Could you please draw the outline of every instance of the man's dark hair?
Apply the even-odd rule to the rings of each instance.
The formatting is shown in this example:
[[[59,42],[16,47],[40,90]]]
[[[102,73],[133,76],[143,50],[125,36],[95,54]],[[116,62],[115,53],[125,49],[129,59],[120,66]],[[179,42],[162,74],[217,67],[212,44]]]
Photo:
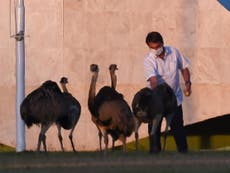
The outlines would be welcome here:
[[[150,42],[154,43],[158,43],[159,42],[163,44],[164,44],[164,43],[163,39],[160,33],[158,32],[154,32],[156,31],[148,33],[147,37],[146,38],[146,42],[147,46]]]

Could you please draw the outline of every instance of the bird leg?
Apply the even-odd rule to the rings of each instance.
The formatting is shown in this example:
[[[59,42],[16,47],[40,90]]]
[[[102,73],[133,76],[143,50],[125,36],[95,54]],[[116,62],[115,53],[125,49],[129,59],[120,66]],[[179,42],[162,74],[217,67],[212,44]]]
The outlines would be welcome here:
[[[168,116],[167,114],[166,121],[166,125],[164,135],[163,152],[164,150],[165,152],[166,145],[166,141],[168,133],[168,130],[174,115],[175,114],[169,114]]]
[[[123,152],[126,152],[126,137],[124,135],[120,135],[119,139],[122,141],[123,147]]]
[[[40,133],[39,136],[37,147],[37,152],[40,152],[41,141],[43,140],[43,134]]]
[[[42,124],[41,127],[41,131],[40,131],[38,143],[37,148],[37,152],[40,152],[41,142],[43,143],[44,151],[47,152],[46,142],[46,138],[45,134],[51,125],[51,123],[47,123],[49,124]]]
[[[105,153],[106,156],[108,152],[108,134],[106,130],[104,129],[103,128],[101,132],[104,138],[105,150],[104,154]]]
[[[44,133],[43,138],[43,140],[42,140],[44,151],[47,152],[46,139],[46,135]]]
[[[157,141],[157,138],[156,131],[158,127],[161,122],[162,116],[161,114],[157,114],[154,118],[150,124],[151,128],[151,130],[149,134],[150,146],[150,153],[155,152],[159,152]]]
[[[57,124],[58,132],[58,136],[61,147],[62,151],[64,151],[63,142],[62,143],[63,139],[61,133],[61,125],[59,124]]]
[[[135,143],[136,151],[138,151],[138,143],[139,137],[138,130],[141,124],[141,122],[136,118],[134,118],[135,122]]]
[[[138,132],[135,132],[135,147],[137,152],[139,147],[138,143],[139,139],[139,135]]]
[[[107,155],[108,151],[108,135],[107,132],[104,136],[105,150],[105,155]]]
[[[112,138],[112,150],[114,150],[115,146],[115,139]]]
[[[98,130],[99,142],[100,152],[102,152],[102,141],[101,143],[102,139],[102,134],[99,128],[98,127],[99,132]]]
[[[150,134],[151,135],[155,135],[156,131],[157,128],[161,120],[162,116],[161,114],[157,114],[153,120],[152,121],[152,128]]]
[[[69,135],[69,138],[71,142],[72,147],[74,152],[76,152],[73,140],[72,141],[73,136],[73,132],[76,125],[76,123],[73,128],[72,127],[71,131]]]

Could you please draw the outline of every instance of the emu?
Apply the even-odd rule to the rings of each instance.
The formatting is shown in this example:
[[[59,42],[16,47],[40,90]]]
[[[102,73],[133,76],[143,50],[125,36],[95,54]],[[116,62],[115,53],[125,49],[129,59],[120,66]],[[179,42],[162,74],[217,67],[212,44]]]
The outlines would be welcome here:
[[[63,152],[64,150],[63,144],[62,142],[61,127],[67,130],[69,130],[71,129],[69,136],[70,141],[72,146],[73,151],[76,152],[75,147],[73,141],[73,132],[80,117],[81,110],[81,106],[79,102],[69,93],[67,88],[66,85],[68,83],[68,79],[66,77],[62,77],[60,81],[60,83],[62,87],[63,93],[62,98],[63,96],[63,101],[65,101],[66,107],[66,112],[65,116],[61,116],[56,122],[56,123],[58,130],[58,135],[62,150]]]
[[[92,120],[95,124],[99,130],[99,134],[101,133],[104,138],[105,150],[105,155],[108,151],[108,134],[112,135],[113,141],[120,139],[123,144],[123,151],[126,151],[126,137],[130,136],[133,130],[134,126],[134,121],[132,113],[130,107],[124,99],[122,94],[118,93],[113,87],[106,86],[102,87],[96,95],[96,84],[98,76],[99,69],[96,64],[92,64],[90,67],[92,74],[91,82],[89,92],[88,103],[88,107],[90,112],[92,116]]]
[[[165,83],[164,83],[157,85],[153,90],[149,88],[144,88],[137,92],[134,97],[132,103],[132,108],[135,118],[136,116],[137,122],[137,128],[135,132],[136,144],[136,151],[138,148],[138,140],[139,136],[138,134],[138,130],[142,122],[143,123],[152,123],[152,128],[150,134],[149,132],[149,137],[153,139],[154,139],[157,127],[159,126],[163,117],[165,117],[166,121],[165,133],[164,137],[163,150],[165,150],[167,134],[168,133],[168,129],[170,125],[176,109],[177,107],[177,100],[175,95],[173,91],[170,86]],[[152,152],[152,146],[150,143],[150,152]]]
[[[115,90],[116,90],[117,78],[116,74],[115,73],[116,69],[117,71],[118,69],[116,64],[111,64],[109,67],[110,74],[111,80],[111,88]],[[117,135],[111,131],[110,130],[110,134],[112,138],[112,149],[113,151],[115,144],[116,139],[117,141]],[[99,143],[100,151],[102,151],[102,144],[101,142],[102,138],[102,134],[100,130],[100,128],[98,133],[99,137]]]
[[[20,107],[21,116],[28,128],[29,128],[34,124],[41,125],[41,130],[39,135],[37,147],[37,151],[40,151],[41,143],[43,144],[44,151],[47,152],[46,141],[46,136],[45,134],[52,124],[56,123],[58,128],[60,126],[64,128],[69,128],[69,120],[68,118],[76,114],[76,116],[80,116],[80,107],[71,101],[71,99],[63,94],[56,82],[49,80],[44,82],[41,86],[33,91],[29,94],[27,96],[23,101]],[[60,140],[60,142],[63,151],[63,146]],[[63,137],[59,137],[59,139],[61,138]]]

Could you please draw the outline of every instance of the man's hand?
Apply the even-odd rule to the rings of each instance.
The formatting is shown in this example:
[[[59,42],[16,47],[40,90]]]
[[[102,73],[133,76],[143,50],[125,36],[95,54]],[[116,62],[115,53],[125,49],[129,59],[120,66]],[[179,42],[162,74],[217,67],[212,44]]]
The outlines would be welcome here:
[[[185,82],[184,95],[188,97],[189,96],[191,95],[191,85],[190,76],[190,72],[188,68],[183,69],[181,70],[182,74],[183,77]]]
[[[191,91],[191,82],[190,81],[186,81],[185,84],[185,86],[184,95],[188,97],[189,96],[190,96],[192,92]]]
[[[154,89],[157,85],[157,80],[156,76],[153,76],[148,79],[148,80],[150,83],[151,89]]]

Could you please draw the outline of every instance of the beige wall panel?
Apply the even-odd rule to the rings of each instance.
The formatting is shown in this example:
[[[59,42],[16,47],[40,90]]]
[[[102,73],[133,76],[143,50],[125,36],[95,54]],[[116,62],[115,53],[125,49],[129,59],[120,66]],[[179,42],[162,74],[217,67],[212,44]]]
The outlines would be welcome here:
[[[4,76],[1,80],[0,85],[1,86],[5,87],[6,86],[10,86],[8,87],[15,85],[15,59],[12,54],[14,54],[15,49],[13,47],[11,48],[7,47],[9,48],[0,48],[0,74]]]
[[[16,124],[15,119],[16,121],[15,106],[15,87],[11,87],[6,85],[4,86],[0,86],[1,95],[0,100],[0,130],[0,143],[3,143],[11,146],[15,146],[16,128]]]
[[[86,13],[73,10],[65,10],[64,13],[65,18],[64,19],[64,47],[75,49],[74,48],[82,49],[86,49],[88,46],[88,45],[94,38],[89,39],[87,29],[87,20]]]
[[[197,84],[193,85],[193,92],[191,97],[185,97],[183,106],[184,108],[184,116],[185,124],[189,124],[190,122],[194,122],[214,117],[217,115],[223,115],[229,113],[230,101],[230,92],[229,85],[219,84]]]
[[[9,44],[10,36],[10,30],[9,28],[10,24],[9,11],[10,3],[8,1],[0,0],[0,37],[1,39],[0,44],[0,48],[8,48]]]
[[[62,33],[63,35],[63,21],[62,8],[62,0],[33,0],[31,1],[25,1],[26,9],[26,32],[29,36],[29,38],[27,38],[26,43],[27,49],[34,48],[38,49],[45,48],[61,48],[63,40]]]
[[[39,85],[46,80],[54,80],[58,81],[62,75],[63,67],[62,50],[58,49],[41,49],[34,49],[30,48],[32,49],[27,49],[26,58],[26,70],[25,74],[26,76],[26,85],[33,85],[37,86]]]
[[[146,34],[153,30],[161,32],[164,38],[165,44],[178,48],[182,54],[190,59],[193,88],[192,96],[185,99],[183,104],[184,112],[184,123],[188,124],[220,115],[230,113],[230,80],[229,71],[230,63],[229,59],[230,53],[229,44],[230,36],[229,32],[230,24],[230,13],[216,1],[204,0],[196,0],[192,1],[184,0],[167,0],[161,1],[155,0],[29,0],[24,2],[26,7],[26,35],[30,35],[26,39],[26,95],[37,87],[44,81],[50,79],[59,82],[61,76],[66,76],[69,80],[68,89],[80,102],[82,106],[82,113],[74,134],[74,141],[78,150],[93,150],[98,149],[98,141],[97,130],[91,119],[87,106],[88,93],[91,76],[89,69],[90,64],[97,63],[100,69],[97,87],[97,91],[102,87],[110,84],[110,78],[108,67],[111,63],[116,63],[119,69],[117,73],[118,81],[117,90],[122,93],[130,105],[134,95],[138,90],[146,85],[143,72],[143,60],[148,50],[145,41]],[[11,23],[10,19],[10,1],[0,0],[0,73],[2,77],[0,84],[1,101],[0,108],[0,144],[1,142],[15,147],[15,40],[10,38],[10,22],[12,32],[14,28],[14,11],[11,11]],[[34,125],[31,129],[26,129],[26,142],[28,150],[35,150],[40,128]],[[52,126],[47,135],[48,150],[60,150],[56,127]],[[64,145],[66,150],[72,150],[68,137],[69,131],[63,131]],[[147,125],[142,125],[139,136],[147,136]],[[133,134],[127,141],[134,140]]]

